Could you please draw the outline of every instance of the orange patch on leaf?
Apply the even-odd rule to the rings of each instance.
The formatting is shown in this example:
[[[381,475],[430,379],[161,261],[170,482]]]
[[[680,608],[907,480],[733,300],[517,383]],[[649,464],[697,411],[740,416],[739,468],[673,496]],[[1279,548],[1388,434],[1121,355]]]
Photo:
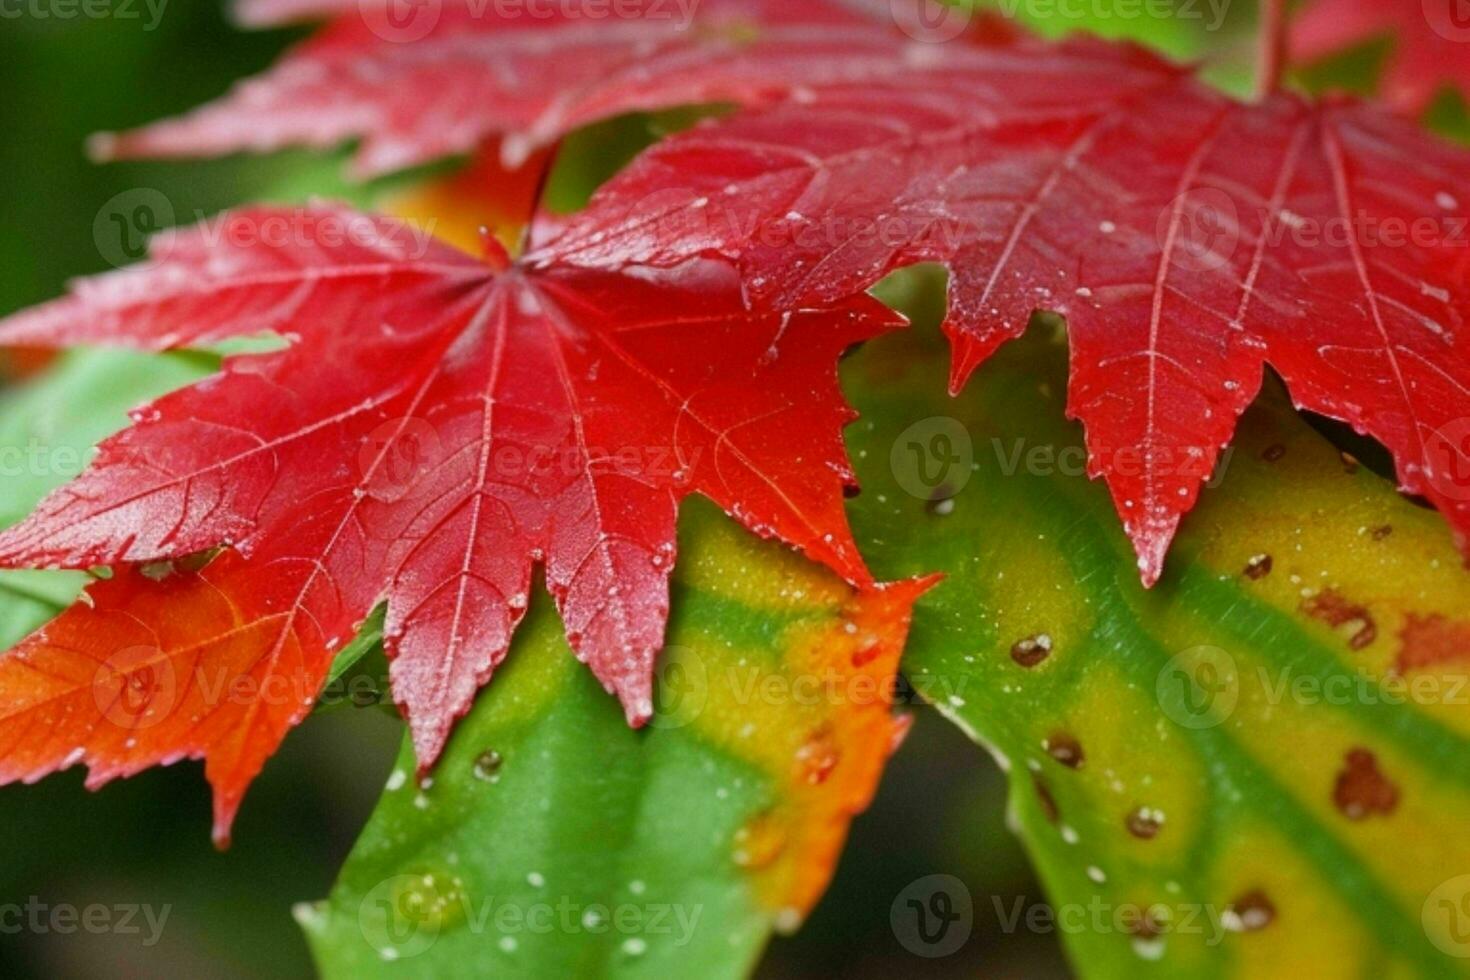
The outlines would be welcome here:
[[[1470,623],[1462,620],[1449,620],[1438,614],[1423,616],[1409,613],[1400,632],[1400,646],[1396,661],[1396,671],[1401,674],[1446,663],[1470,661]]]
[[[909,728],[909,718],[892,714],[892,695],[915,601],[938,580],[930,577],[856,593],[844,611],[844,623],[803,637],[787,659],[793,695],[811,678],[817,708],[815,724],[781,731],[780,738],[790,738],[790,767],[777,791],[781,802],[753,818],[735,837],[735,860],[757,874],[757,894],[766,906],[778,911],[778,929],[794,928],[816,903],[827,887],[846,838],[851,819],[870,806],[886,762]]]
[[[1377,625],[1369,610],[1364,606],[1352,602],[1337,592],[1329,589],[1304,600],[1301,604],[1301,612],[1327,624],[1346,638],[1350,649],[1363,650],[1377,638]]]
[[[514,169],[507,168],[502,162],[498,141],[490,141],[464,168],[445,178],[430,182],[389,201],[387,211],[408,220],[419,224],[421,232],[441,239],[472,253],[478,253],[482,246],[482,228],[491,233],[508,252],[517,251],[523,229],[535,210],[543,178],[552,161],[549,151],[541,151]]]
[[[290,729],[308,714],[331,664],[316,621],[301,598],[311,587],[298,575],[262,576],[235,552],[227,552],[202,569],[190,571],[157,566],[116,568],[111,578],[92,584],[81,600],[0,659],[0,783],[29,782],[79,763],[88,765],[90,790],[152,766],[202,758],[214,793],[214,840],[227,847],[231,825],[247,787]]]

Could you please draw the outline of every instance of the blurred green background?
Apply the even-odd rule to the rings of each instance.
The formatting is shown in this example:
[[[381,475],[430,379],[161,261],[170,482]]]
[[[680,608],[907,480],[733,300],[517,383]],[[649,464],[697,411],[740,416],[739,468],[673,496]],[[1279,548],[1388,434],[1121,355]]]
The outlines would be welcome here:
[[[254,786],[236,825],[234,849],[221,855],[209,845],[209,796],[197,764],[153,771],[88,795],[79,770],[0,792],[0,903],[143,904],[170,910],[160,941],[145,947],[144,935],[0,933],[0,977],[116,976],[296,977],[312,973],[307,948],[290,916],[293,903],[324,897],[384,783],[403,728],[380,710],[346,708],[316,715],[291,735]],[[55,296],[69,278],[106,269],[120,242],[104,235],[119,195],[163,197],[180,223],[252,199],[310,192],[341,194],[339,160],[290,153],[263,159],[95,166],[84,159],[83,139],[94,131],[131,127],[219,95],[232,80],[266,67],[300,32],[241,33],[230,25],[218,0],[171,0],[153,30],[145,4],[134,4],[139,16],[65,19],[30,14],[0,22],[0,219],[0,315]],[[1018,845],[1005,826],[1002,781],[987,757],[930,712],[921,708],[915,731],[891,766],[876,806],[859,819],[833,887],[798,938],[776,941],[760,972],[763,977],[1039,977],[1067,975],[1054,935],[1004,935],[996,907],[1043,900]],[[938,872],[963,878],[975,904],[976,932],[960,953],[942,960],[923,960],[903,950],[890,929],[890,903],[910,881]],[[1101,0],[1102,16],[1042,26],[1054,30],[1091,26],[1113,36],[1139,37],[1180,56],[1219,55],[1213,78],[1234,89],[1249,85],[1251,3],[1230,3],[1225,28],[1208,35],[1199,21],[1109,18]],[[1317,81],[1370,78],[1381,49],[1368,48]],[[1447,104],[1437,117],[1464,126],[1463,108]]]

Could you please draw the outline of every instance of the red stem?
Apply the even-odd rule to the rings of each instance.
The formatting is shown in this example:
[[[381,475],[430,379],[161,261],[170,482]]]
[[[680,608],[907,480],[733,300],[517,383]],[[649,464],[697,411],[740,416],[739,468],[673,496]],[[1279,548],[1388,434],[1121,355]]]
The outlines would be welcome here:
[[[1286,16],[1286,0],[1261,0],[1260,7],[1258,79],[1257,87],[1258,94],[1264,98],[1279,91],[1287,60],[1288,48]]]
[[[562,142],[558,142],[547,150],[542,171],[539,175],[537,186],[531,201],[531,213],[527,216],[517,248],[516,257],[523,255],[538,243],[535,237],[537,230],[537,219],[542,213],[542,202],[553,174],[562,146]]]

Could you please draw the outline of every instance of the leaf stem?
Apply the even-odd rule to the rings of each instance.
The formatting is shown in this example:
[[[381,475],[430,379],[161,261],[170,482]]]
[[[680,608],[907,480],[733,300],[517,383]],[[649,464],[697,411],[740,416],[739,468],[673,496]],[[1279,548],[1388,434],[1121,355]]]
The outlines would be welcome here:
[[[1260,97],[1265,98],[1279,91],[1287,60],[1286,0],[1260,0],[1259,49],[1257,92]]]
[[[563,142],[559,141],[546,150],[543,168],[540,172],[538,182],[531,201],[531,212],[523,226],[517,252],[517,257],[525,254],[538,243],[536,237],[538,220],[543,214],[542,205],[562,147]]]

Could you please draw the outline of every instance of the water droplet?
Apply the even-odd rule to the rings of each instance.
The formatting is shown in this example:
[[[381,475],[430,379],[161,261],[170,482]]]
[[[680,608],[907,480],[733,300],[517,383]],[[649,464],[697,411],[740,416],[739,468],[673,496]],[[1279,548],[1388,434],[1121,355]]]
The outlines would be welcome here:
[[[757,816],[738,830],[734,836],[733,860],[739,867],[754,869],[767,867],[779,857],[786,844],[786,831],[771,813],[767,812]]]
[[[1267,895],[1258,888],[1242,894],[1231,902],[1223,912],[1221,918],[1222,925],[1228,930],[1234,932],[1248,932],[1257,931],[1266,927],[1275,919],[1276,909]]]
[[[1011,657],[1018,665],[1028,668],[1034,667],[1046,659],[1051,653],[1053,646],[1052,638],[1046,633],[1041,633],[1021,640],[1014,644],[1011,649]]]
[[[1162,828],[1164,821],[1164,814],[1160,811],[1151,807],[1139,806],[1129,813],[1125,821],[1125,826],[1131,835],[1140,839],[1147,840],[1156,837]]]
[[[1131,942],[1131,947],[1136,955],[1140,958],[1151,962],[1161,959],[1166,949],[1165,939],[1161,936],[1134,936]]]
[[[819,785],[825,782],[839,763],[842,753],[834,738],[831,726],[824,724],[812,732],[806,741],[797,751],[796,758],[799,776],[809,785]]]
[[[1057,762],[1069,768],[1074,769],[1080,768],[1084,761],[1084,753],[1079,741],[1073,736],[1064,732],[1054,732],[1042,741],[1043,749]]]
[[[503,757],[496,751],[492,749],[487,749],[476,757],[473,768],[473,775],[480,780],[493,783],[498,781],[503,764]]]

